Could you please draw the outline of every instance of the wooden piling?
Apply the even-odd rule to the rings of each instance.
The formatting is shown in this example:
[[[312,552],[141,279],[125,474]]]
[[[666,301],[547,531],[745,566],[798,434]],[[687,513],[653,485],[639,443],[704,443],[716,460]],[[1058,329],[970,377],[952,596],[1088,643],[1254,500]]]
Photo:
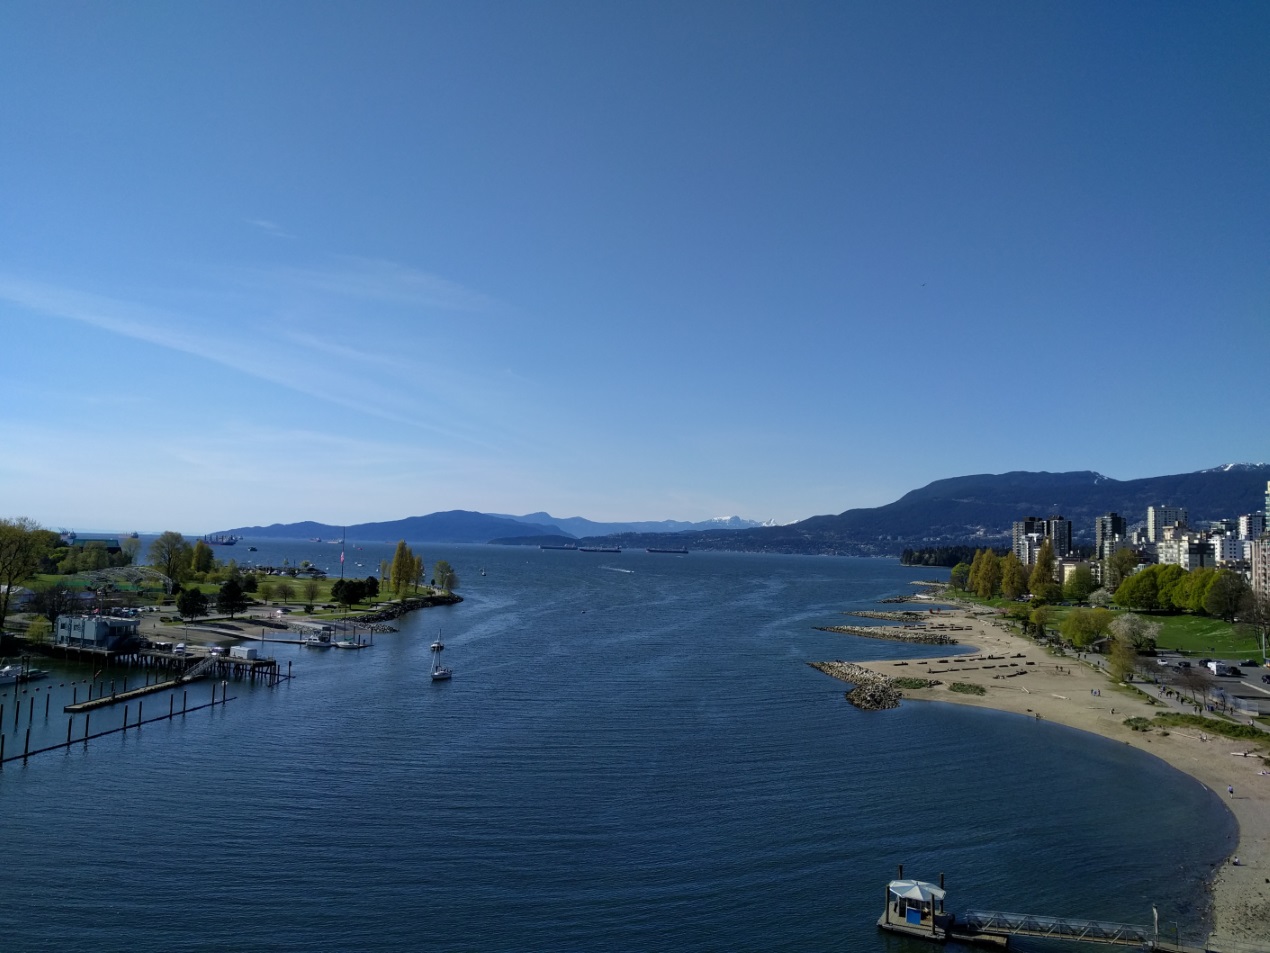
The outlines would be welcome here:
[[[84,743],[86,746],[89,736],[89,727],[91,719],[91,713],[86,713],[85,724],[84,739]]]
[[[29,707],[28,722],[29,724],[33,723],[33,719],[34,703],[35,699],[33,695],[29,698]]]
[[[73,715],[68,717],[67,740],[68,747],[72,742]],[[0,760],[2,760],[2,755],[0,755]]]
[[[137,726],[138,731],[142,723],[142,719],[143,701],[139,701],[138,708],[138,717]]]
[[[49,716],[51,703],[51,692],[46,695],[46,707],[45,718],[47,722]]]
[[[30,727],[26,728],[25,739],[24,752],[23,756],[24,760],[29,756],[30,744]]]

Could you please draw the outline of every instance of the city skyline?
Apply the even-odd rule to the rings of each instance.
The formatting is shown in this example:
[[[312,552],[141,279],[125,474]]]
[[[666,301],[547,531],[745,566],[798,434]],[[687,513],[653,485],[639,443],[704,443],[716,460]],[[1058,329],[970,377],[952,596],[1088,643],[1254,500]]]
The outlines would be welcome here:
[[[738,516],[781,522],[887,503],[934,480],[975,472],[1095,470],[1123,480],[1267,458],[1253,415],[1270,401],[1270,382],[1231,357],[1269,346],[1266,154],[1270,154],[1270,9],[1253,3],[996,6],[656,3],[610,8],[563,3],[345,6],[275,3],[235,18],[224,6],[132,4],[110,7],[45,4],[7,8],[0,46],[6,148],[0,151],[0,331],[6,341],[0,425],[0,513],[81,529],[196,530],[307,519],[341,525],[456,509],[620,521]]]

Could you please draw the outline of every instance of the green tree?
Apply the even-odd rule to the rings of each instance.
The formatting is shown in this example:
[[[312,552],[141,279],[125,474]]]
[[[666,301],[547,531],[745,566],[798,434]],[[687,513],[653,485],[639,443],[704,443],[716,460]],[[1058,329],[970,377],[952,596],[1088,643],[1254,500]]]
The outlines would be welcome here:
[[[320,587],[316,579],[310,577],[303,583],[302,590],[306,603],[311,604],[315,603],[320,590]]]
[[[253,594],[258,593],[259,584],[260,580],[255,573],[250,573],[242,578],[242,585],[244,593]]]
[[[85,572],[95,572],[110,567],[110,558],[105,541],[92,540],[85,543],[79,555],[78,566],[78,571]]]
[[[1110,610],[1099,608],[1088,609],[1084,608],[1076,608],[1067,613],[1060,624],[1060,629],[1065,639],[1078,649],[1087,649],[1100,639],[1107,630],[1114,616]]]
[[[1073,569],[1063,586],[1063,595],[1068,600],[1079,603],[1086,602],[1090,594],[1098,588],[1097,584],[1094,579],[1091,567],[1087,564],[1080,564]]]
[[[1104,585],[1114,593],[1123,581],[1133,575],[1139,563],[1139,556],[1134,550],[1127,548],[1121,548],[1112,553],[1104,562]]]
[[[992,551],[988,549],[982,559],[976,587],[976,595],[981,598],[988,599],[995,597],[1000,590],[1002,575],[1001,559]]]
[[[976,549],[967,575],[967,581],[968,591],[973,592],[977,592],[979,587],[979,581],[982,571],[985,552],[989,552],[989,550]]]
[[[1168,611],[1176,609],[1173,599],[1173,591],[1187,575],[1186,571],[1179,565],[1171,564],[1167,565],[1159,565],[1148,568],[1156,573],[1157,599],[1159,607],[1162,611]]]
[[[208,573],[213,570],[215,559],[211,546],[200,538],[195,543],[191,551],[190,562],[191,571],[197,573]]]
[[[1127,639],[1119,637],[1112,637],[1108,654],[1108,665],[1113,677],[1119,682],[1128,681],[1137,664],[1137,654],[1131,642]]]
[[[260,600],[267,605],[272,601],[275,595],[275,584],[271,579],[267,578],[258,583],[257,594]]]
[[[1011,550],[1001,561],[1001,592],[1004,597],[1011,600],[1016,600],[1028,591],[1028,576],[1025,568],[1015,552]]]
[[[44,644],[48,639],[53,630],[53,626],[49,619],[43,615],[39,615],[30,621],[27,631],[27,637],[29,642],[36,644]]]
[[[1034,607],[1029,614],[1029,620],[1036,638],[1041,639],[1045,638],[1047,634],[1047,626],[1051,623],[1054,610],[1048,605],[1042,603]]]
[[[44,555],[51,550],[50,534],[33,521],[25,517],[14,519],[0,519],[0,632],[9,613],[12,592],[22,583],[31,578]]]
[[[970,565],[964,562],[960,562],[950,570],[950,584],[953,589],[960,591],[966,591],[968,584],[968,578],[970,570]]]
[[[1249,590],[1242,574],[1226,569],[1219,569],[1215,574],[1205,598],[1205,608],[1210,614],[1229,622],[1233,622]]]
[[[277,585],[277,592],[278,596],[284,604],[289,604],[295,596],[295,589],[293,584],[289,579],[285,578]]]
[[[404,540],[400,540],[396,548],[389,572],[390,589],[397,598],[402,598],[411,584],[415,574],[415,558],[410,548]]]
[[[1036,561],[1029,578],[1030,591],[1035,598],[1048,602],[1058,601],[1063,590],[1056,579],[1057,562],[1051,541],[1047,539],[1042,544],[1038,552]]]
[[[456,573],[446,560],[439,560],[434,563],[434,584],[440,589],[449,592],[459,587],[459,580]]]
[[[119,565],[126,566],[135,565],[141,549],[141,543],[139,539],[134,537],[128,537],[123,540],[121,544],[121,550],[125,560]]]
[[[229,615],[231,619],[238,613],[243,611],[248,606],[248,600],[243,591],[241,583],[235,578],[229,578],[219,589],[216,602],[218,611]]]
[[[192,551],[191,547],[181,534],[173,531],[166,531],[152,542],[148,551],[148,557],[151,564],[174,584],[179,584],[184,578],[189,570]]]
[[[1114,594],[1115,602],[1123,607],[1139,611],[1156,611],[1160,608],[1159,604],[1156,574],[1150,570],[1156,567],[1147,567],[1122,581]]]
[[[178,614],[189,622],[207,612],[208,604],[207,596],[199,589],[191,587],[181,591],[177,598],[176,603]]]

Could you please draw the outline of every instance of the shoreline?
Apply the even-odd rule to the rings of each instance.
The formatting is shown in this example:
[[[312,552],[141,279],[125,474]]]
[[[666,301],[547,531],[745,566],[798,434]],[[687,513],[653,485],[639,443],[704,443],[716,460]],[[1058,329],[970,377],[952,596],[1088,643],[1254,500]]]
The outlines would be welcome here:
[[[1009,632],[990,609],[976,610],[960,605],[941,611],[941,619],[970,627],[959,634],[959,654],[939,654],[940,646],[931,646],[931,654],[919,659],[857,661],[835,675],[832,663],[814,663],[812,667],[847,682],[843,675],[861,668],[884,678],[938,678],[940,685],[899,690],[905,700],[947,702],[1036,717],[1127,744],[1158,758],[1212,790],[1232,813],[1238,829],[1236,849],[1210,876],[1213,922],[1209,945],[1235,941],[1243,949],[1270,949],[1265,937],[1270,937],[1270,776],[1257,773],[1266,770],[1267,745],[1215,735],[1204,737],[1198,730],[1182,727],[1142,732],[1125,727],[1124,720],[1134,716],[1150,719],[1170,707],[1150,704],[1137,690],[1118,686],[1107,674],[1078,655],[1055,656],[1029,639]],[[984,688],[984,695],[962,694],[948,687],[955,680]],[[1234,796],[1227,796],[1227,786],[1234,786]]]

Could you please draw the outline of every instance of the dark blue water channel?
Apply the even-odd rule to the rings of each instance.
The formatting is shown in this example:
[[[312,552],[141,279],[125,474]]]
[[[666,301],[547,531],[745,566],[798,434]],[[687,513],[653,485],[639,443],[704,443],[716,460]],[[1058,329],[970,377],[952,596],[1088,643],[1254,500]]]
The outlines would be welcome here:
[[[5,766],[0,778],[3,950],[189,951],[904,950],[924,947],[875,931],[885,884],[902,861],[907,876],[948,879],[951,905],[1149,923],[1154,902],[1165,925],[1203,932],[1206,875],[1233,844],[1234,822],[1213,792],[1136,750],[1044,722],[950,705],[909,703],[891,712],[861,714],[843,700],[843,686],[805,665],[810,659],[918,656],[920,649],[814,631],[932,574],[881,560],[723,555],[592,554],[452,545],[423,553],[451,560],[461,576],[462,605],[414,613],[367,651],[272,650],[297,676],[277,689],[231,684],[229,705]],[[37,711],[35,736],[65,739],[68,683],[92,673],[65,667],[37,690],[55,693],[49,722]],[[428,643],[442,631],[454,681],[430,683]],[[312,544],[261,543],[250,559],[304,558]],[[374,572],[386,547],[349,550],[349,573]],[[4,716],[10,754],[23,738],[8,707]],[[94,715],[94,730],[122,716]]]

